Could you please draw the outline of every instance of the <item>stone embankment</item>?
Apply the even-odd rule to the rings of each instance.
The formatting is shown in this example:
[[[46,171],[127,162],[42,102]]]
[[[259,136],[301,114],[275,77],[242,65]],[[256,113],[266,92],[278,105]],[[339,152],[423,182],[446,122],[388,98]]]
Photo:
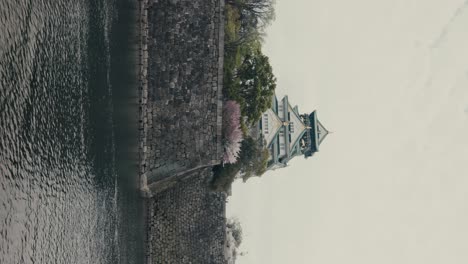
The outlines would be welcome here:
[[[141,191],[146,198],[147,214],[147,234],[146,255],[147,263],[182,264],[226,264],[224,255],[226,222],[225,208],[226,204],[226,195],[209,191],[207,187],[207,181],[211,175],[211,166],[219,164],[222,158],[221,131],[224,36],[224,0],[140,0],[139,35],[139,92],[140,102],[139,139],[140,173]]]
[[[146,3],[143,2],[141,9],[142,14],[141,21],[142,32],[141,37],[141,79],[140,96],[141,100],[140,119],[140,172],[143,190],[150,196],[174,181],[174,179],[195,169],[211,166],[220,163],[222,154],[221,133],[224,33],[224,0],[150,0]]]
[[[226,263],[224,252],[225,247],[226,227],[225,209],[226,203],[226,194],[211,192],[206,187],[206,177],[211,173],[211,169],[207,168],[198,171],[186,180],[155,195],[148,203],[148,214],[147,263],[162,264],[172,263],[177,264],[191,263],[208,264],[221,264]]]

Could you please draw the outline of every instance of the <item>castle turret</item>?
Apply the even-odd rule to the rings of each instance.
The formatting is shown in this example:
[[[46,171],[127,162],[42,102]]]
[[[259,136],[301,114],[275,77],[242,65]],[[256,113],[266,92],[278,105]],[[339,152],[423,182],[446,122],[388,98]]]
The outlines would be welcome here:
[[[297,106],[292,107],[286,95],[280,102],[275,96],[273,99],[272,107],[263,113],[262,119],[259,123],[259,131],[264,140],[265,146],[269,149],[270,157],[268,165],[268,169],[275,169],[287,166],[288,161],[297,156],[303,155],[306,159],[319,151],[319,147],[329,132],[319,121],[317,117],[317,111],[307,114],[300,114]]]

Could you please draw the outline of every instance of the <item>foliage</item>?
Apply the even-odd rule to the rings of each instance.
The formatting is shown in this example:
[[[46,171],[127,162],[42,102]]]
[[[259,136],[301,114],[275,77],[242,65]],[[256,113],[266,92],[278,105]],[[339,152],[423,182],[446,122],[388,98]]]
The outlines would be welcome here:
[[[223,112],[223,144],[225,152],[223,159],[225,164],[213,167],[214,174],[209,186],[214,190],[228,192],[232,183],[241,174],[244,181],[255,175],[262,175],[266,169],[269,152],[263,148],[262,144],[249,137],[241,142],[239,129],[244,136],[248,134],[247,127],[257,122],[260,118],[262,113],[271,106],[273,93],[276,87],[276,79],[267,56],[262,53],[261,45],[263,40],[265,27],[274,19],[274,0],[226,0],[225,16],[226,20],[225,28],[224,73],[224,94],[228,100],[225,109],[229,108],[232,100],[237,102],[240,109],[240,115],[238,120],[236,114]]]
[[[218,165],[213,167],[213,177],[210,182],[210,188],[214,191],[222,192],[226,192],[226,193],[230,190],[231,186],[239,172],[241,167],[239,163],[235,163],[233,164]]]
[[[231,218],[227,220],[226,227],[226,246],[225,257],[229,260],[228,263],[235,263],[238,255],[242,255],[242,253],[239,253],[238,250],[239,247],[242,242],[243,237],[243,233],[241,225],[238,219],[236,218]]]
[[[271,105],[273,96],[276,88],[276,77],[274,76],[272,68],[269,62],[269,58],[266,56],[258,49],[253,49],[243,55],[241,63],[237,65],[235,70],[230,70],[226,69],[225,76],[225,87],[228,98],[237,101],[241,107],[242,116],[245,116],[251,125],[260,119],[262,113],[268,109]]]
[[[262,39],[264,30],[266,26],[270,24],[275,17],[274,6],[275,0],[228,0],[226,3],[237,11],[239,24],[237,37],[231,42],[227,44],[231,45],[233,44],[239,45],[243,43],[247,43],[255,39]]]
[[[238,157],[240,151],[241,143],[243,139],[243,134],[241,130],[240,123],[241,114],[240,111],[240,107],[238,103],[234,101],[228,101],[224,104],[223,111],[223,144],[224,152],[223,159],[224,163],[235,163]]]
[[[239,81],[239,85],[238,96],[242,99],[241,102],[243,112],[250,122],[253,123],[259,120],[262,113],[268,109],[271,105],[273,96],[276,86],[276,79],[272,72],[272,68],[269,62],[268,57],[264,55],[259,51],[255,51],[245,55],[242,63],[237,70],[237,77]]]
[[[243,238],[243,234],[242,227],[238,218],[235,218],[233,217],[228,219],[226,225],[227,231],[231,233],[235,241],[235,247],[239,247],[242,242]]]
[[[217,191],[228,192],[232,184],[240,174],[245,182],[252,176],[261,176],[266,171],[268,156],[269,155],[268,150],[264,149],[260,142],[250,137],[246,137],[242,142],[241,150],[237,162],[233,164],[218,165],[213,168],[213,177],[210,183],[211,190]]]
[[[265,173],[267,166],[269,155],[268,149],[264,148],[261,143],[262,139],[258,140],[257,141],[250,137],[249,137],[244,140],[242,145],[241,154],[239,158],[239,162],[241,165],[241,172],[242,178],[244,182],[250,178],[254,176],[260,176]]]
[[[262,53],[261,47],[265,26],[269,24],[274,18],[273,0],[228,0],[226,7],[225,53],[224,76],[224,81],[225,93],[229,99],[237,101],[240,104],[242,116],[247,117],[247,122],[252,124],[259,120],[262,113],[270,107],[272,96],[276,87],[276,79],[273,74],[272,69],[267,56]]]

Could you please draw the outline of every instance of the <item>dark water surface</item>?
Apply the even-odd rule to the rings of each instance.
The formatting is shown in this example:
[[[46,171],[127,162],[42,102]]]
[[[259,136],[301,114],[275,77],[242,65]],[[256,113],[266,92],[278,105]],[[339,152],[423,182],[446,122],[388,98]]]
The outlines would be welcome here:
[[[135,21],[135,4],[130,0],[28,0],[0,0],[0,263],[142,263],[143,236],[142,213],[142,203],[136,190],[136,133],[135,86],[132,61],[132,37]]]

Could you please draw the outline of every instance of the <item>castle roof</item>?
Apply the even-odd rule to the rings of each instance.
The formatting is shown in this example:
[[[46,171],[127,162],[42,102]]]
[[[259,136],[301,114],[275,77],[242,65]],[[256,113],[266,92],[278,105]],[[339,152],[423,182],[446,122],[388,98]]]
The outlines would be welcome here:
[[[289,148],[291,152],[294,147],[295,147],[306,131],[306,126],[302,121],[297,112],[297,107],[296,105],[295,109],[290,106],[292,105],[288,105],[289,115],[290,128],[289,128],[291,136],[290,144]]]
[[[319,151],[319,147],[325,138],[329,133],[329,132],[321,123],[318,119],[317,116],[317,111],[313,111],[309,116],[308,120],[307,125],[309,125],[307,141],[308,145],[308,150],[305,151],[305,157],[308,157],[313,155],[313,153]]]
[[[264,132],[264,137],[267,146],[271,145],[272,141],[277,137],[275,136],[279,133],[281,126],[282,128],[282,122],[279,118],[276,113],[274,113],[272,109],[268,109],[265,113],[263,118],[267,119],[266,120],[267,126],[262,128]]]
[[[329,131],[317,120],[317,133],[318,144],[320,145],[325,138],[329,133]]]

